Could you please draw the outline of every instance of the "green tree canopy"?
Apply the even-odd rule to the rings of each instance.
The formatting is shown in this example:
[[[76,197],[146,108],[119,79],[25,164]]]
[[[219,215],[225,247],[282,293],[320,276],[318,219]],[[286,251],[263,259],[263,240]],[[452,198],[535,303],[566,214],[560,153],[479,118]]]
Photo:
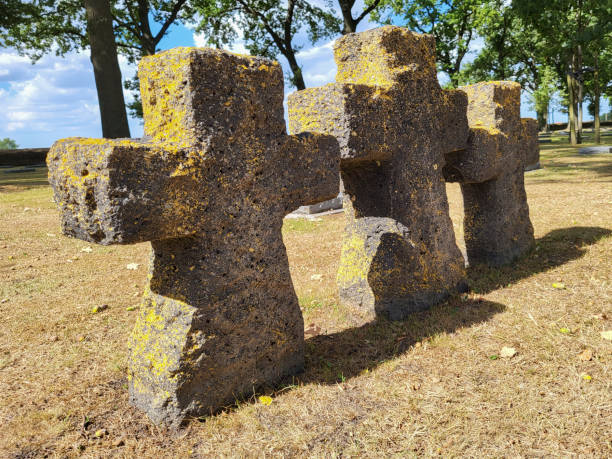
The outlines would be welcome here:
[[[453,87],[460,85],[460,72],[463,61],[482,27],[495,10],[496,2],[488,0],[384,0],[385,12],[377,13],[376,17],[382,22],[403,25],[416,32],[431,34],[435,37],[438,69],[447,74]]]
[[[3,138],[5,139],[0,139],[0,149],[16,149],[18,148],[18,144],[12,139],[8,138]]]
[[[219,47],[230,46],[240,37],[251,54],[273,58],[281,55],[287,60],[292,74],[289,78],[292,85],[299,89],[305,88],[301,67],[297,61],[296,54],[302,47],[296,43],[296,35],[303,33],[312,44],[324,38],[330,38],[340,33],[340,20],[329,10],[315,6],[304,0],[289,0],[285,3],[274,0],[194,0],[194,7],[201,19],[197,30],[204,33],[210,44]]]

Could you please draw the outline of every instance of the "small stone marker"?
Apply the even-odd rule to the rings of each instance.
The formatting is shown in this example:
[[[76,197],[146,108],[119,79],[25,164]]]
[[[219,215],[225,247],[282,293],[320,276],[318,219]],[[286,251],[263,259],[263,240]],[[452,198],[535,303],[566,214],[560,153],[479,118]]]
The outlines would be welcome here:
[[[50,179],[62,216],[63,231],[67,235],[102,244],[125,244],[152,241],[149,281],[131,341],[128,369],[130,401],[156,421],[178,426],[186,416],[205,415],[235,401],[240,394],[251,393],[254,387],[303,370],[303,319],[293,287],[281,234],[283,216],[300,205],[331,199],[338,193],[339,148],[334,137],[308,134],[287,136],[283,110],[283,73],[277,62],[208,49],[178,48],[142,59],[139,67],[146,137],[142,140],[66,139],[56,142],[48,156]]]
[[[612,146],[594,146],[592,147],[584,147],[579,149],[579,153],[580,155],[584,155],[603,154],[612,153]]]
[[[338,275],[339,292],[342,301],[358,307],[370,314],[382,314],[392,319],[403,319],[411,312],[427,308],[452,293],[466,290],[464,260],[457,246],[450,218],[443,175],[444,154],[466,148],[468,133],[466,111],[467,99],[463,91],[441,91],[437,80],[435,60],[435,42],[432,36],[413,33],[404,28],[387,26],[344,36],[333,45],[338,69],[336,83],[295,93],[289,96],[290,128],[292,132],[311,131],[330,134],[338,139],[341,150],[341,173],[344,184],[347,223]]]
[[[524,184],[524,170],[526,164],[533,164],[539,157],[536,120],[520,119],[520,84],[508,81],[481,83],[460,88],[468,97],[468,119],[470,127],[469,145],[467,149],[447,155],[444,173],[447,180],[461,182],[465,210],[464,229],[467,256],[470,263],[484,263],[492,265],[501,265],[510,262],[530,249],[534,243],[533,229],[530,219]]]

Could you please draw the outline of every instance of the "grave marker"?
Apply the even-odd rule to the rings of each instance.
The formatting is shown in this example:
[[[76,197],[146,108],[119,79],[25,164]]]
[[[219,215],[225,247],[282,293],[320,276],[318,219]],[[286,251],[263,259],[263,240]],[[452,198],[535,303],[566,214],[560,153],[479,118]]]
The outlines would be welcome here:
[[[524,184],[524,165],[536,163],[539,156],[537,137],[537,126],[535,120],[520,119],[520,84],[508,81],[480,83],[459,88],[468,95],[468,119],[470,127],[470,136],[467,149],[447,155],[444,171],[447,180],[460,182],[464,200],[464,231],[467,255],[469,263],[484,263],[492,265],[499,265],[508,263],[529,250],[534,244],[533,228],[531,224]]]
[[[401,319],[411,312],[429,307],[454,292],[466,290],[464,260],[457,246],[450,218],[443,174],[444,154],[465,148],[468,135],[466,112],[467,99],[463,91],[442,91],[437,81],[434,40],[432,36],[417,34],[400,27],[387,26],[360,33],[346,35],[335,42],[334,50],[338,71],[335,83],[294,93],[289,96],[290,128],[292,132],[311,131],[329,134],[337,138],[341,149],[341,173],[344,184],[347,222],[338,277],[340,297],[343,301],[360,308],[369,314],[382,314],[392,319]]]
[[[130,401],[156,421],[178,426],[187,416],[202,416],[234,402],[237,397],[264,383],[271,383],[303,369],[303,321],[291,278],[281,231],[283,217],[300,205],[331,199],[338,193],[338,145],[334,137],[318,135],[287,136],[283,110],[283,74],[278,62],[209,49],[178,48],[142,59],[139,69],[145,126],[145,139],[117,140],[72,138],[58,141],[48,155],[50,179],[62,216],[63,231],[67,235],[102,244],[127,244],[151,240],[152,247],[149,280],[131,341],[128,369]]]

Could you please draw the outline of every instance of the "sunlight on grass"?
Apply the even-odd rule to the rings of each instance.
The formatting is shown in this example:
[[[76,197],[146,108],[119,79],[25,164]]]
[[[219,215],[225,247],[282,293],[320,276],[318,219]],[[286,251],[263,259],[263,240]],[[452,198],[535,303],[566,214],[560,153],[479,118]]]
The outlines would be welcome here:
[[[542,144],[542,169],[525,174],[526,189],[537,242],[534,250],[511,265],[498,268],[475,266],[468,268],[471,291],[398,322],[366,319],[358,309],[340,303],[335,282],[344,225],[344,215],[328,215],[319,221],[286,219],[282,228],[293,282],[303,314],[306,331],[304,372],[273,387],[257,388],[219,414],[190,422],[178,435],[155,425],[129,405],[126,374],[127,338],[133,327],[147,276],[150,244],[93,248],[83,253],[86,243],[60,235],[58,214],[43,169],[21,175],[0,170],[0,388],[0,457],[263,457],[401,457],[610,456],[609,376],[612,372],[612,355],[600,332],[611,328],[612,230],[612,155],[581,156],[559,136],[553,136],[553,144]],[[462,200],[459,185],[447,186],[451,218],[461,245]],[[513,348],[517,355],[503,357],[503,348]],[[139,264],[137,270],[125,269],[131,263]]]

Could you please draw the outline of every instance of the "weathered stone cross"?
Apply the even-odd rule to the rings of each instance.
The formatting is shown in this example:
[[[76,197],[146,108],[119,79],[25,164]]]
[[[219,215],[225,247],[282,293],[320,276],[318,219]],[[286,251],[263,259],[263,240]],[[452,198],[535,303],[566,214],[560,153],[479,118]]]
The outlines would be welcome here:
[[[49,177],[62,213],[63,232],[68,235],[102,244],[124,244],[152,241],[149,283],[130,343],[129,388],[131,402],[148,413],[153,420],[177,425],[186,417],[207,414],[235,401],[235,396],[303,369],[303,320],[293,288],[281,234],[282,218],[300,205],[330,199],[337,195],[339,150],[334,137],[317,135],[286,136],[283,106],[283,75],[279,64],[263,58],[241,56],[210,49],[180,48],[142,59],[139,69],[146,137],[138,140],[101,140],[74,138],[58,141],[48,154]]]
[[[444,154],[465,148],[468,136],[465,93],[440,90],[436,74],[434,38],[430,36],[413,33],[404,28],[388,26],[343,37],[336,42],[334,49],[338,71],[335,83],[294,93],[288,99],[291,132],[311,131],[331,134],[338,139],[341,150],[341,173],[345,188],[345,208],[348,218],[338,277],[340,296],[343,301],[362,308],[369,314],[376,313],[395,319],[402,319],[410,312],[428,307],[453,292],[466,290],[464,260],[457,246],[450,218],[443,174]]]
[[[530,219],[524,184],[524,169],[526,164],[538,163],[537,123],[534,119],[520,119],[520,84],[511,82],[501,81],[476,84],[459,88],[468,95],[467,115],[470,128],[470,135],[467,149],[447,155],[444,173],[447,180],[461,182],[465,211],[464,230],[467,255],[470,263],[484,263],[492,265],[500,265],[510,262],[530,249],[534,243],[533,229]]]

